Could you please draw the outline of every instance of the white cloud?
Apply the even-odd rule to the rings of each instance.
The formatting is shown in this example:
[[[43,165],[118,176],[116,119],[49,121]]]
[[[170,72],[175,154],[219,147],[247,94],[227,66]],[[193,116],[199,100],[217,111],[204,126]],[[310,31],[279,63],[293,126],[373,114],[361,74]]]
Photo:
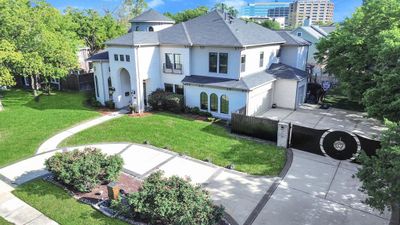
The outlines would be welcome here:
[[[148,2],[148,7],[151,8],[155,8],[161,5],[165,4],[166,3],[162,0],[152,0]]]
[[[239,10],[241,7],[242,6],[246,5],[247,3],[246,1],[242,0],[217,0],[216,3],[221,3],[221,2],[227,5],[227,6],[231,6]]]

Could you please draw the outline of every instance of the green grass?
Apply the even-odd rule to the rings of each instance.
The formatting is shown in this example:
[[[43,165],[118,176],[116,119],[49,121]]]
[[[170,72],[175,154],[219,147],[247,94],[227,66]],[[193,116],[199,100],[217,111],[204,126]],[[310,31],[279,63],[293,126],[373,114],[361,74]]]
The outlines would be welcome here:
[[[356,101],[353,101],[348,98],[341,90],[339,87],[328,91],[327,95],[324,100],[324,103],[328,103],[331,107],[348,110],[356,111],[360,112],[364,112],[364,108],[361,104]]]
[[[118,225],[128,225],[125,222],[105,216],[88,205],[79,202],[70,196],[66,191],[55,185],[41,179],[39,179],[24,184],[18,187],[18,188],[12,192],[18,197],[50,218],[62,225],[111,225],[109,224]]]
[[[12,223],[8,222],[8,221],[1,217],[0,218],[0,225],[12,225]]]
[[[0,166],[7,164],[32,155],[42,142],[58,132],[80,122],[100,115],[98,112],[84,106],[84,102],[86,98],[83,93],[71,92],[57,92],[53,95],[49,96],[44,95],[40,97],[40,102],[35,102],[31,92],[15,89],[14,90],[4,91],[0,93],[3,96],[2,101],[5,110],[0,112]]]
[[[285,152],[275,146],[244,139],[232,136],[225,128],[208,122],[193,120],[186,117],[174,114],[162,113],[157,113],[146,117],[134,118],[126,116],[113,120],[81,132],[64,141],[61,146],[72,146],[102,142],[127,142],[142,143],[147,139],[151,145],[163,148],[167,147],[173,151],[185,154],[198,159],[203,160],[207,158],[212,160],[212,163],[223,166],[233,163],[236,169],[254,175],[277,175],[283,167],[285,160]]]

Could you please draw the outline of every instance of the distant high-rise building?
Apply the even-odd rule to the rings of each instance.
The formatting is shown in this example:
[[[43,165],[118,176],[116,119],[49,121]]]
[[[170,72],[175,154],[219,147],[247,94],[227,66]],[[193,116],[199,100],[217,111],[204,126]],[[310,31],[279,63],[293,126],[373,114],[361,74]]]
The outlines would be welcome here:
[[[262,2],[258,3],[251,3],[245,6],[241,7],[239,15],[240,17],[245,18],[261,19],[266,18],[280,18],[284,17],[285,19],[285,24],[287,24],[289,20],[289,12],[290,2],[268,2],[260,3]]]
[[[334,3],[329,0],[297,0],[290,4],[290,17],[288,21],[288,25],[296,27],[303,24],[305,19],[313,24],[324,23],[324,24],[333,22],[334,7]]]

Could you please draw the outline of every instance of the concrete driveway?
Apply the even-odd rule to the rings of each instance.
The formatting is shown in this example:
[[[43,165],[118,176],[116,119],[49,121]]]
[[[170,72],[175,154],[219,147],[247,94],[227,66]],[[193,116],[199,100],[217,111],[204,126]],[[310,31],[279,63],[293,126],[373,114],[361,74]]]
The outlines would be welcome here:
[[[333,108],[330,108],[326,110],[313,107],[314,106],[305,104],[295,111],[287,109],[283,109],[279,108],[271,109],[264,113],[257,116],[286,122],[306,127],[318,129],[329,129],[349,131],[373,139],[379,139],[382,132],[385,128],[378,120],[366,117],[365,113],[356,112],[352,111]]]
[[[344,161],[339,161],[305,152],[297,150],[293,150],[293,162],[287,174],[256,219],[253,225],[275,225],[279,224],[288,225],[373,225],[385,225],[389,223],[388,219],[390,215],[388,212],[382,215],[360,202],[365,199],[365,195],[358,190],[360,183],[357,179],[353,179],[352,175],[356,173],[358,165]]]

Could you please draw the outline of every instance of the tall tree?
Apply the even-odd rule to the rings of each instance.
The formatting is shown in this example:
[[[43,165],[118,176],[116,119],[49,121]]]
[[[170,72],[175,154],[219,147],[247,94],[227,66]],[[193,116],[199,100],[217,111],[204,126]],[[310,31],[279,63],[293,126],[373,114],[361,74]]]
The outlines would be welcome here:
[[[350,98],[363,103],[371,116],[375,116],[381,118],[386,117],[392,120],[400,120],[400,84],[398,75],[400,72],[399,59],[400,61],[399,48],[400,8],[400,1],[396,0],[365,0],[362,5],[353,15],[338,26],[337,30],[329,35],[326,39],[322,39],[317,46],[318,51],[317,56],[320,63],[326,64],[326,70],[337,77]]]
[[[239,13],[239,12],[235,7],[226,5],[227,4],[221,3],[216,3],[214,7],[216,9],[227,12],[228,13],[232,16],[236,18]]]
[[[104,16],[101,16],[98,12],[91,9],[80,10],[75,8],[67,8],[65,11],[65,15],[69,20],[73,22],[73,29],[78,36],[85,44],[85,46],[89,47],[89,51],[91,55],[104,48],[104,43],[105,41],[119,36],[126,33],[126,28],[115,20],[111,14],[106,12]]]
[[[174,14],[167,12],[163,14],[173,19],[177,23],[184,22],[188,20],[192,19],[205,14],[208,12],[208,8],[205,6],[199,6],[198,8],[185,10],[181,12]]]
[[[266,28],[273,30],[280,30],[281,28],[280,24],[277,21],[273,20],[267,20],[263,21],[260,25],[261,25]]]
[[[129,20],[141,14],[148,6],[145,0],[123,0],[116,12],[116,15],[120,23],[124,25],[124,26],[128,28],[129,26]]]
[[[382,148],[378,151],[376,156],[368,157],[363,153],[360,157],[360,159],[362,166],[359,170],[356,175],[362,182],[361,191],[365,192],[367,195],[366,203],[372,207],[377,209],[382,212],[387,208],[392,212],[390,225],[400,225],[400,142],[400,124],[392,122],[386,121],[386,123],[388,130],[384,132],[381,144]]]

